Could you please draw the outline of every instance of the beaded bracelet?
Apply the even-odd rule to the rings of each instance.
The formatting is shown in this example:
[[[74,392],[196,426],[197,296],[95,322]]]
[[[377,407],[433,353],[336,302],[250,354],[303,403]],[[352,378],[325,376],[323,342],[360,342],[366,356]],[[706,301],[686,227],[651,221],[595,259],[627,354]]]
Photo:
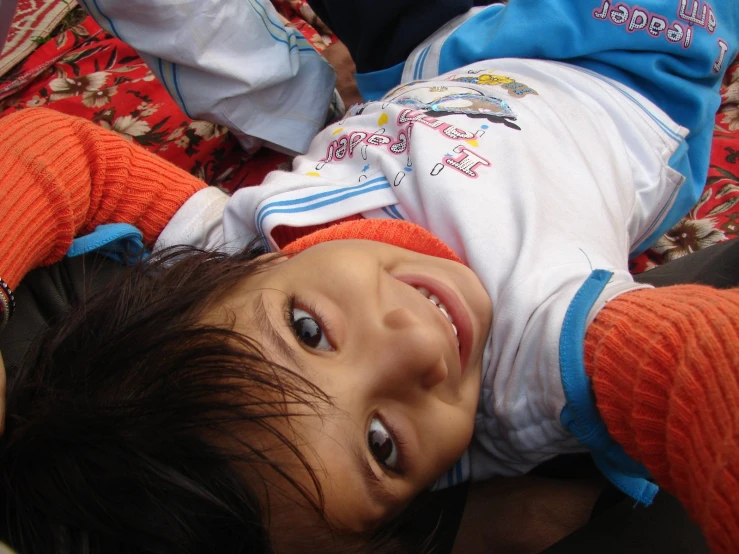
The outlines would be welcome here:
[[[13,314],[15,307],[15,298],[8,284],[0,277],[0,309],[2,312],[0,315],[1,319],[0,328],[4,327]]]

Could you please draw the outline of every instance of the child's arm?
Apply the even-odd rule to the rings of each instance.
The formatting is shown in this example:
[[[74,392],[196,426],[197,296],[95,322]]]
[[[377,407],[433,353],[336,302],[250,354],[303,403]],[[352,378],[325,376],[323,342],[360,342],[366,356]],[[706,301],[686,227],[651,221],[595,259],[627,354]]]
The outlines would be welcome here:
[[[735,494],[739,487],[739,289],[720,290],[694,284],[629,292],[611,301],[603,308],[587,331],[585,347],[585,368],[592,381],[598,408],[610,433],[632,457],[642,462],[660,486],[675,494],[702,529],[714,553],[739,553],[739,503]]]
[[[100,224],[118,222],[129,223],[141,230],[146,244],[151,244],[177,210],[192,194],[207,185],[203,182],[112,132],[104,130],[90,122],[44,109],[33,109],[15,113],[0,120],[0,209],[3,237],[0,241],[0,276],[11,288],[16,286],[27,271],[37,266],[49,264],[62,258],[76,235],[90,232]]]

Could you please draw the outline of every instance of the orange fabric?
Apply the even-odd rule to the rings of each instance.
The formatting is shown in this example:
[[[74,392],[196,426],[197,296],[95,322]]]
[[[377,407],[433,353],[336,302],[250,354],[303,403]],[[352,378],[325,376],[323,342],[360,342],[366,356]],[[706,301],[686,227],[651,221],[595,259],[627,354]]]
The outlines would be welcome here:
[[[610,433],[631,456],[644,464],[660,486],[676,495],[702,529],[714,553],[739,553],[739,505],[736,494],[739,489],[739,290],[719,290],[699,285],[685,285],[629,292],[611,301],[602,309],[588,329],[585,344],[585,368],[592,381],[598,408]]]
[[[0,119],[0,207],[3,235],[0,245],[0,275],[12,288],[17,285],[28,270],[40,265],[50,264],[62,258],[76,235],[91,232],[98,224],[119,222],[132,224],[143,232],[145,244],[152,244],[166,224],[185,201],[198,190],[206,186],[203,182],[112,132],[103,129],[88,121],[44,109],[27,109]]]
[[[339,223],[363,219],[362,215],[353,215],[325,224],[313,225],[301,227],[292,227],[284,225],[276,226],[271,233],[272,238],[281,250],[290,244],[305,236],[314,232]]]
[[[360,219],[330,225],[303,237],[291,243],[281,251],[287,254],[295,254],[317,244],[334,240],[360,239],[381,242],[416,252],[434,256],[462,263],[458,257],[448,246],[429,231],[413,223],[398,220]]]

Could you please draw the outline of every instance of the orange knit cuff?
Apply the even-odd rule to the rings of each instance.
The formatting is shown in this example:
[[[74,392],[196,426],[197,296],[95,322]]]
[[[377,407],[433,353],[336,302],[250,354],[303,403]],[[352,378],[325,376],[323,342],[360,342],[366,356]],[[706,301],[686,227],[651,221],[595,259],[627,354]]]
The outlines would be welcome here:
[[[381,242],[419,253],[429,255],[463,263],[453,250],[429,231],[413,223],[399,220],[361,219],[340,223],[326,227],[302,237],[286,246],[281,252],[288,254],[295,254],[317,244],[330,241],[356,239]]]
[[[676,494],[703,530],[714,552],[739,552],[739,501],[734,493],[739,489],[739,317],[739,290],[719,290],[704,286],[687,285],[633,291],[622,295],[607,303],[587,330],[584,352],[586,371],[591,377],[598,409],[610,433],[630,455],[644,464],[660,486]]]
[[[99,224],[116,222],[131,223],[142,231],[146,243],[151,244],[181,205],[195,192],[206,185],[201,181],[110,131],[105,130],[88,121],[45,109],[28,109],[0,119],[0,177],[3,193],[0,197],[0,211],[3,215],[4,240],[0,244],[0,275],[11,287],[15,287],[26,272],[34,267],[54,262],[63,257],[76,234],[90,232]]]

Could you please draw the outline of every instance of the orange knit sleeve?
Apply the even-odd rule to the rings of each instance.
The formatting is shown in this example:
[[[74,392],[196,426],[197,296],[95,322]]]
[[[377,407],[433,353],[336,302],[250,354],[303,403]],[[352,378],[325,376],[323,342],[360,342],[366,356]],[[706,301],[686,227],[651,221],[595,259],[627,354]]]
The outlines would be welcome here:
[[[685,285],[629,292],[609,302],[600,312],[588,329],[585,344],[585,368],[591,378],[598,408],[610,433],[632,457],[642,462],[660,486],[676,495],[702,529],[713,552],[731,554],[739,552],[739,383],[739,290],[720,290],[698,285]]]
[[[2,237],[0,244],[0,275],[11,287],[15,287],[27,271],[37,266],[49,264],[62,258],[76,235],[90,232],[102,223],[130,223],[142,231],[145,243],[151,244],[181,205],[195,192],[206,186],[203,182],[112,132],[105,130],[86,120],[40,108],[21,111],[0,119],[0,205]]]

